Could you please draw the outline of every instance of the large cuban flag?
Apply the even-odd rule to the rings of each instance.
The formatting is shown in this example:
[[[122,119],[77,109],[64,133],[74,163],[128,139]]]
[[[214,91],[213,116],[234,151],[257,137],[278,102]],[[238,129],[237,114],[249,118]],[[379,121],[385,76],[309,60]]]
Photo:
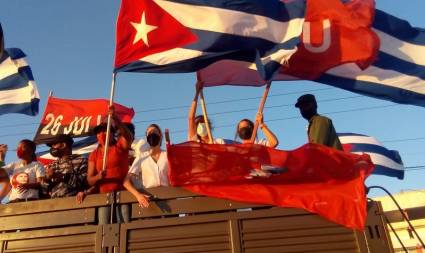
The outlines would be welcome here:
[[[400,19],[382,11],[376,9],[372,28],[380,40],[380,44],[375,61],[368,67],[362,70],[357,62],[347,63],[331,68],[319,77],[314,79],[314,81],[365,95],[400,103],[421,106],[425,106],[425,29],[412,27],[407,21]],[[198,78],[207,86],[226,84],[235,85],[262,85],[266,82],[251,68],[236,61],[227,60],[226,64],[217,63],[199,72]],[[277,81],[282,80],[310,79],[309,72],[304,77],[299,70],[297,78],[283,73],[276,74],[273,79]],[[304,64],[315,60],[313,54],[310,60],[303,62]],[[295,55],[290,60],[297,60]]]
[[[4,49],[3,55],[0,58],[0,115],[8,113],[19,113],[33,116],[38,114],[39,108],[39,101],[40,99],[36,85],[30,68],[25,60],[25,54],[20,49],[14,48]]]
[[[117,30],[115,64],[115,72],[123,71],[132,72],[193,72],[221,59],[236,59],[255,64],[262,77],[266,79],[270,77],[274,71],[287,62],[296,49],[302,29],[305,10],[305,0],[284,1],[276,0],[122,0],[121,6],[117,22]]]
[[[365,153],[369,155],[371,159],[375,166],[375,170],[371,173],[376,174],[389,176],[396,177],[402,180],[404,177],[404,166],[401,158],[397,150],[390,150],[383,146],[376,138],[369,136],[360,134],[350,133],[338,133],[338,136],[342,144],[345,151],[358,154]]]

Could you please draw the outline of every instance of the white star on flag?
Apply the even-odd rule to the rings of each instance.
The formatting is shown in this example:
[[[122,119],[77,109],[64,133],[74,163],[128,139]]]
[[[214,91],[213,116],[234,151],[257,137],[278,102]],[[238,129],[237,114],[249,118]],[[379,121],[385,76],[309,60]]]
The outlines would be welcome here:
[[[141,20],[140,23],[138,23],[130,22],[135,29],[136,29],[136,33],[135,37],[133,41],[133,44],[136,44],[140,39],[143,40],[144,44],[147,46],[149,46],[148,39],[147,37],[148,33],[158,28],[157,26],[148,25],[146,22],[145,17],[145,12],[142,12]]]

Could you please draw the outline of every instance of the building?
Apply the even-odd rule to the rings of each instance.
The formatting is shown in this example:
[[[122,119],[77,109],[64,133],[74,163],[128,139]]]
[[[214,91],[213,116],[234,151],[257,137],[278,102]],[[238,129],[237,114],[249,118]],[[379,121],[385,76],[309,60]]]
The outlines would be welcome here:
[[[405,252],[396,235],[397,234],[404,245],[408,252],[425,253],[425,249],[423,249],[417,237],[409,227],[407,222],[403,220],[403,218],[396,206],[390,197],[386,196],[387,197],[378,197],[373,199],[379,201],[380,201],[387,217],[396,234],[392,231],[390,225],[388,229],[395,252]],[[409,218],[416,231],[424,242],[425,240],[425,190],[420,190],[404,191],[394,195],[396,200]]]

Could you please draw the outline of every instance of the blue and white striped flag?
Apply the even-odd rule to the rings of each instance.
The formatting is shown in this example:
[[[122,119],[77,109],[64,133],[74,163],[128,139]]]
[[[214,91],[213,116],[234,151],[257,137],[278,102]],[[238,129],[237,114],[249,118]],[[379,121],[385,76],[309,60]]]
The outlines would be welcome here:
[[[19,113],[33,116],[38,114],[39,108],[39,102],[40,98],[37,90],[31,70],[24,58],[26,56],[20,49],[14,48],[4,49],[4,52],[0,59],[0,115],[10,113]]]
[[[396,177],[400,179],[404,179],[404,166],[398,151],[393,150],[389,150],[382,145],[376,138],[364,135],[351,133],[338,133],[338,136],[342,144],[345,151],[358,154],[365,153],[370,155],[371,159],[375,166],[375,171],[374,169],[373,174],[385,175],[387,176]]]
[[[346,64],[336,67],[328,71],[315,81],[334,86],[343,89],[369,96],[392,101],[397,103],[410,104],[420,106],[425,106],[425,30],[421,28],[414,28],[408,22],[395,17],[380,10],[376,10],[373,28],[379,37],[381,43],[379,53],[375,62],[363,71],[354,63]]]

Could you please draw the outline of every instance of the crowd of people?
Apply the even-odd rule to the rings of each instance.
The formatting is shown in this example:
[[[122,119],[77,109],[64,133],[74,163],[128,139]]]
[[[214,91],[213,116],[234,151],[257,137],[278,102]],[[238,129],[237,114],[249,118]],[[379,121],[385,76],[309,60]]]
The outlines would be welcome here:
[[[36,145],[33,141],[25,139],[19,142],[16,153],[19,160],[8,164],[4,164],[7,149],[7,145],[0,145],[0,201],[7,196],[10,203],[34,200],[42,198],[57,198],[75,196],[78,203],[83,202],[86,195],[96,193],[106,193],[123,190],[128,190],[137,200],[141,207],[149,207],[149,196],[145,195],[140,189],[161,186],[168,186],[168,164],[167,153],[161,146],[163,139],[163,132],[157,124],[152,124],[147,127],[144,140],[150,147],[136,157],[131,156],[131,145],[134,140],[135,132],[134,125],[123,123],[116,117],[113,106],[109,111],[113,122],[108,140],[109,144],[105,166],[103,161],[105,146],[107,139],[107,123],[101,123],[93,129],[93,133],[96,137],[98,145],[96,149],[89,154],[88,158],[72,153],[73,138],[69,135],[58,135],[54,140],[47,144],[50,148],[50,154],[58,159],[45,166],[36,160]],[[298,98],[295,105],[300,111],[302,117],[308,120],[308,142],[321,144],[341,150],[342,149],[331,120],[317,113],[317,103],[313,94],[306,94]],[[256,123],[266,138],[259,140],[253,137],[255,123],[248,119],[243,119],[237,124],[235,141],[242,143],[253,143],[274,148],[278,145],[278,139],[263,121],[263,116],[260,112],[256,118]],[[211,128],[202,115],[196,116],[196,109],[200,89],[197,89],[189,113],[188,141],[210,143],[208,132]],[[115,211],[117,215],[117,222],[129,222],[129,205],[119,205]],[[98,214],[99,224],[107,224],[110,216],[110,207],[100,207]],[[225,144],[224,139],[214,139],[211,143],[220,144]]]

